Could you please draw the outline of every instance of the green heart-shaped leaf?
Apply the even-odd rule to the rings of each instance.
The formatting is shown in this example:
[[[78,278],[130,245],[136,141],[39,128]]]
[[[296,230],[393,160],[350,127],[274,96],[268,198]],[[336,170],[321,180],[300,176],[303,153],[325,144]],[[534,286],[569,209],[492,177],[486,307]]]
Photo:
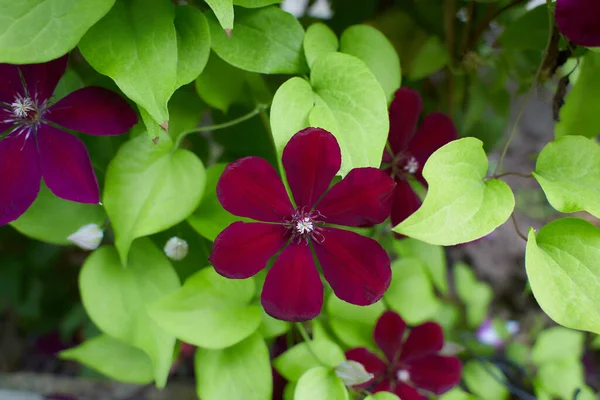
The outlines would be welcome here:
[[[273,365],[282,376],[289,381],[298,381],[305,372],[314,367],[321,366],[335,367],[341,362],[345,360],[345,356],[343,350],[335,343],[330,340],[313,340],[308,343],[304,342],[300,343],[289,349],[273,360]]]
[[[337,51],[339,47],[339,42],[335,33],[325,23],[314,23],[308,27],[304,39],[303,45],[304,51],[309,67],[312,67],[317,58],[328,53]]]
[[[219,22],[222,28],[230,30],[233,29],[234,21],[234,10],[232,0],[205,0],[213,11]]]
[[[168,332],[188,343],[205,348],[219,349],[231,346],[245,339],[257,330],[261,322],[261,306],[249,304],[254,296],[255,290],[254,282],[250,279],[242,280],[234,280],[225,278],[216,273],[211,266],[198,272],[187,279],[183,287],[176,292],[163,298],[149,308],[149,313],[156,323]]]
[[[586,211],[597,217],[600,217],[600,147],[594,139],[589,139],[582,136],[565,136],[546,145],[539,155],[536,164],[536,169],[533,175],[542,187],[550,204],[558,211],[567,213],[579,211]]]
[[[325,367],[320,366],[311,369],[304,374],[297,383],[294,393],[294,400],[313,400],[317,399],[346,400],[349,398],[348,392],[343,383],[333,370]]]
[[[597,261],[600,257],[600,229],[582,219],[566,218],[551,222],[543,227],[536,236],[535,230],[530,229],[526,252],[526,269],[532,291],[542,310],[558,323],[569,328],[600,333],[600,292],[598,288],[598,277],[600,273],[600,266]]]
[[[126,343],[145,351],[151,358],[153,366],[153,374],[158,387],[165,386],[171,363],[176,338],[163,330],[149,317],[146,309],[147,305],[177,290],[180,286],[179,278],[164,254],[147,238],[136,240],[132,247],[127,265],[123,266],[115,248],[111,246],[102,247],[91,254],[83,265],[79,279],[80,290],[83,304],[92,321],[104,332]]]
[[[423,170],[423,176],[429,184],[429,190],[422,206],[412,215],[393,229],[395,232],[433,244],[448,246],[475,240],[488,234],[508,219],[514,209],[515,201],[512,191],[506,183],[495,179],[485,180],[488,167],[488,161],[480,140],[468,137],[451,142],[437,150],[428,160]]]

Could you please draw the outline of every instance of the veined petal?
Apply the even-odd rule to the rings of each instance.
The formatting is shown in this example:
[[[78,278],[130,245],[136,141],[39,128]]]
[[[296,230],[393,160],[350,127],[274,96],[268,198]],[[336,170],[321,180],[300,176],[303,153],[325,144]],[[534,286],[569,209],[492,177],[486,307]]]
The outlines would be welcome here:
[[[115,92],[99,87],[85,87],[68,95],[51,107],[45,117],[49,120],[65,128],[93,135],[117,135],[125,133],[135,125],[138,121],[137,115],[125,100]]]
[[[412,140],[408,143],[408,150],[411,155],[415,157],[419,164],[418,171],[421,172],[427,160],[436,150],[450,142],[457,139],[457,132],[453,122],[448,116],[442,113],[431,113],[425,117],[419,129]]]
[[[50,99],[59,81],[66,70],[68,62],[68,54],[56,59],[45,63],[21,65],[18,66],[25,81],[27,93],[31,98],[36,98],[41,102]]]
[[[439,352],[443,347],[444,340],[443,335],[443,330],[439,324],[432,322],[427,322],[412,329],[404,345],[400,359],[401,362],[410,363],[414,360]]]
[[[321,197],[341,167],[341,153],[340,148],[334,136],[330,133],[320,128],[307,128],[295,134],[285,146],[282,157],[282,162],[285,169],[288,182],[298,209],[305,207],[309,211]]]
[[[394,191],[391,213],[391,218],[392,226],[396,226],[415,212],[422,204],[420,199],[410,185],[405,179],[400,178],[396,180],[396,187]]]
[[[4,102],[10,104],[13,102],[17,94],[24,95],[24,90],[19,73],[17,65],[7,64],[0,64],[0,102]]]
[[[461,379],[462,365],[459,359],[455,357],[442,356],[436,355],[432,355],[416,360],[410,363],[409,368],[410,379],[413,384],[418,387],[432,392],[439,395],[446,392],[458,384]]]
[[[210,261],[218,273],[228,278],[243,279],[253,276],[265,267],[270,258],[274,256],[287,242],[286,231],[283,226],[276,224],[238,222],[231,224],[216,237],[213,246]]]
[[[371,381],[359,386],[369,385],[372,381],[385,374],[386,370],[386,364],[375,354],[371,352],[367,349],[363,347],[348,350],[345,354],[347,359],[355,361],[361,363],[365,367],[366,371],[374,375],[374,379]]]
[[[42,125],[37,134],[37,141],[42,173],[45,182],[49,189],[57,196],[66,200],[82,203],[99,204],[99,191],[98,184],[87,150],[82,142],[75,136],[48,125]]]
[[[296,244],[292,243],[283,250],[267,274],[261,296],[261,302],[266,312],[273,317],[281,320],[292,321],[309,321],[319,315],[323,302],[323,287],[319,273],[314,263],[310,246],[304,243]]]
[[[279,222],[293,215],[294,210],[281,180],[275,169],[264,159],[257,157],[245,157],[230,164],[226,167],[217,184],[217,196],[222,206],[232,214],[239,216],[267,222]]]
[[[321,214],[325,216],[325,221],[329,223],[350,226],[372,226],[382,222],[389,216],[395,185],[395,181],[382,171],[375,168],[355,168],[348,173],[345,178],[332,187],[318,204],[317,208]]]
[[[422,99],[418,92],[410,88],[401,88],[396,91],[394,99],[391,103],[389,111],[390,125],[390,130],[388,138],[392,151],[396,154],[406,149],[408,143],[412,138],[415,133],[416,129],[422,109]]]
[[[406,328],[406,323],[395,311],[387,311],[382,314],[378,320],[374,330],[374,340],[382,351],[390,363],[394,363],[399,360],[403,339],[404,332]]]
[[[600,47],[600,26],[599,22],[600,10],[600,3],[596,0],[557,0],[556,4],[555,15],[556,22],[559,29],[569,40],[579,45],[589,47]]]
[[[357,305],[371,305],[380,299],[389,286],[391,277],[390,261],[385,251],[377,241],[355,233],[334,228],[323,228],[324,240],[319,244],[315,243],[314,249],[323,271],[324,277],[328,281],[337,297],[349,303]]]
[[[15,220],[29,208],[37,196],[40,187],[41,175],[34,137],[27,139],[25,134],[11,135],[0,141],[0,226]]]

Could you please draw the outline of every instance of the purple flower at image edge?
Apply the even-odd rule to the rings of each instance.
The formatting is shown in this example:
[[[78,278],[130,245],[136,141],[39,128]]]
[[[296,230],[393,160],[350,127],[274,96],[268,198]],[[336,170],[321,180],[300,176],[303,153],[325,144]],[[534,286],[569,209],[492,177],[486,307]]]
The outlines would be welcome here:
[[[337,226],[368,227],[381,223],[388,217],[395,183],[389,176],[375,168],[357,168],[350,171],[343,179],[328,190],[330,184],[342,165],[340,147],[332,134],[320,128],[308,128],[295,134],[284,148],[282,162],[295,204],[293,205],[276,170],[264,159],[256,157],[243,158],[227,166],[217,185],[217,196],[224,209],[235,215],[252,219],[261,222],[234,222],[218,235],[214,242],[211,261],[217,272],[227,278],[242,279],[251,277],[263,269],[274,255],[281,251],[266,276],[261,298],[265,311],[273,317],[290,321],[310,320],[320,313],[323,301],[323,285],[313,258],[313,251],[321,266],[324,277],[338,298],[355,305],[369,305],[380,299],[390,284],[391,276],[390,261],[385,251],[377,241],[343,229]]]
[[[555,12],[555,17],[557,26],[560,32],[575,44],[587,47],[600,47],[600,1],[596,0],[557,0]]]
[[[415,212],[421,205],[421,200],[410,185],[410,180],[415,179],[419,181],[427,188],[427,183],[422,175],[423,167],[430,156],[439,148],[452,141],[457,139],[456,129],[451,119],[443,113],[431,113],[424,118],[419,128],[417,129],[423,106],[421,96],[415,90],[408,88],[397,89],[389,110],[390,128],[388,139],[389,147],[384,150],[382,162],[386,172],[396,181],[397,185],[395,190],[391,212],[391,218],[392,226],[396,226]]]
[[[404,336],[407,327],[405,321],[396,313],[392,311],[387,311],[381,315],[376,324],[373,335],[375,342],[385,356],[385,361],[365,348],[357,348],[351,349],[346,352],[347,359],[361,363],[369,373],[374,375],[373,379],[357,387],[365,389],[374,386],[371,391],[375,393],[384,391],[394,393],[403,400],[424,400],[428,399],[419,390],[440,395],[455,387],[461,381],[462,365],[459,358],[439,355],[444,345],[443,330],[439,324],[432,322],[427,322],[412,328],[405,341]]]
[[[52,95],[67,66],[68,54],[58,59],[46,63],[26,65],[0,64],[0,199],[0,226],[15,220],[29,208],[37,196],[42,178],[50,190],[58,197],[75,202],[94,204],[99,202],[99,188],[87,150],[82,142],[75,136],[64,130],[70,130],[98,136],[123,134],[137,123],[137,115],[127,102],[116,93],[100,87],[86,87],[75,91],[53,104]]]

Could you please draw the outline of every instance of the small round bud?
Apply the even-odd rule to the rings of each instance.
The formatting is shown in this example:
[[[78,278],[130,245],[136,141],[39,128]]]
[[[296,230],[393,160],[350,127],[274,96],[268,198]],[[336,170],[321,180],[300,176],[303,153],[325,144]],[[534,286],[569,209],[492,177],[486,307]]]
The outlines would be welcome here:
[[[346,360],[338,364],[335,368],[335,372],[338,377],[343,381],[345,385],[349,387],[359,385],[367,382],[374,378],[373,374],[366,371],[365,367],[361,363],[351,360]]]
[[[103,238],[103,231],[101,227],[96,224],[88,224],[83,226],[78,230],[67,238],[70,241],[82,249],[87,250],[93,250],[97,249],[101,242]]]
[[[177,237],[171,237],[166,243],[164,249],[165,254],[171,259],[177,261],[181,260],[187,256],[189,247],[186,241]]]

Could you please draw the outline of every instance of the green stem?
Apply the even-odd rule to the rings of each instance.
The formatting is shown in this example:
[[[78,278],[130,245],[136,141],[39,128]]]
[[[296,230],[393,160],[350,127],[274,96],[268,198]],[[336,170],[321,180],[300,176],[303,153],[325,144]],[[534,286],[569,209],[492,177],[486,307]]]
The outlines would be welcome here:
[[[499,161],[494,170],[493,177],[498,177],[497,173],[502,170],[504,159],[507,153],[509,147],[516,133],[519,123],[530,98],[535,89],[544,66],[544,61],[552,43],[554,20],[552,12],[552,0],[546,0],[548,8],[549,32],[547,43],[544,53],[544,57],[542,57],[542,61],[539,66],[531,86],[522,102],[506,143],[501,154]]]
[[[264,105],[258,105],[256,108],[247,114],[230,121],[218,124],[200,127],[189,130],[184,132],[179,135],[175,144],[174,148],[178,149],[183,139],[190,134],[197,133],[212,131],[223,129],[236,125],[252,118],[257,115],[267,107]]]
[[[326,364],[318,357],[311,344],[311,340],[304,326],[301,322],[296,322],[296,326],[302,337],[304,342],[305,342],[308,350],[311,354],[317,361],[320,364],[327,367],[327,364]]]

